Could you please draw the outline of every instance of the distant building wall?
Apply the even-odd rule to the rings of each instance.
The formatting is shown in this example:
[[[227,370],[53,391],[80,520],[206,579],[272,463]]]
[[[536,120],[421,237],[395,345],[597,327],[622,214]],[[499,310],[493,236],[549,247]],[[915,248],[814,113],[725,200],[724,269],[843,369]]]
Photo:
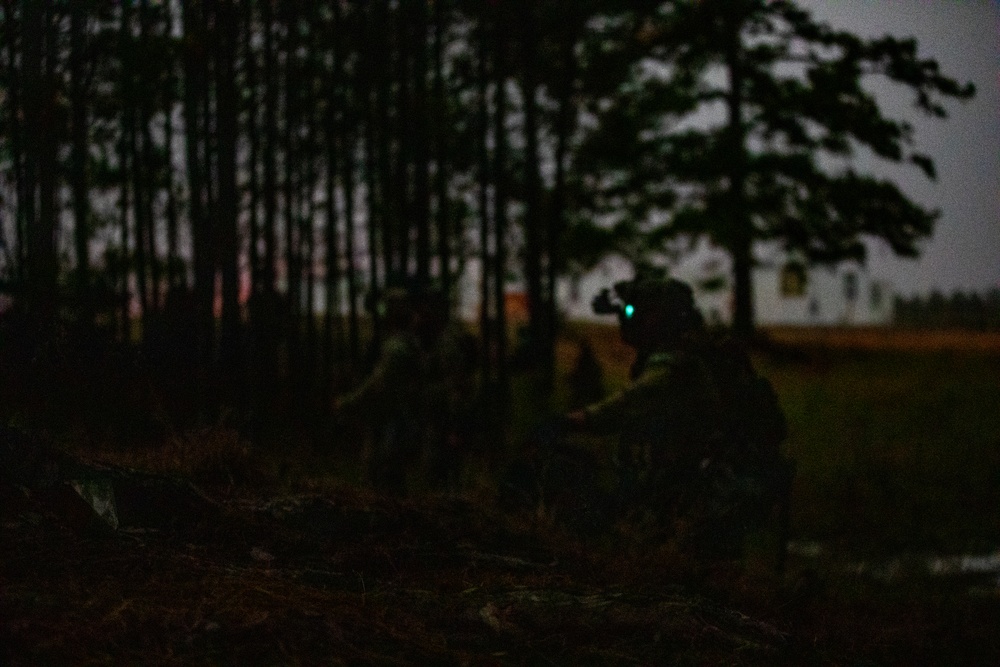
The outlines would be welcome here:
[[[887,282],[874,279],[860,267],[850,264],[831,268],[816,267],[805,270],[801,292],[791,288],[789,276],[796,264],[756,269],[754,273],[754,296],[757,322],[761,324],[800,325],[890,325],[893,318],[893,297],[891,287]]]

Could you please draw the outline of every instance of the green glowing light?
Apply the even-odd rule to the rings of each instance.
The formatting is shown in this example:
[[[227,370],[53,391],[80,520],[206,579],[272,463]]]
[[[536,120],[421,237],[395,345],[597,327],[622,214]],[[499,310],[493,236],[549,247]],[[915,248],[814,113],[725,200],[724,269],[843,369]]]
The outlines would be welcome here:
[[[630,318],[633,316],[634,312],[634,308],[632,304],[627,304],[624,309],[624,311],[626,318]]]

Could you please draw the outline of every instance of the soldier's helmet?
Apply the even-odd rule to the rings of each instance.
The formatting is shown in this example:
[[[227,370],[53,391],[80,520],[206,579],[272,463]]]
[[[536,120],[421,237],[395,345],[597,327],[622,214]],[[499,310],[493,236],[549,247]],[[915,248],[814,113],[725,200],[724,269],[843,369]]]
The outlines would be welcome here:
[[[437,285],[406,275],[390,275],[381,291],[369,293],[366,299],[366,307],[369,312],[383,320],[389,328],[402,329],[410,329],[422,337],[434,337],[446,325],[449,314],[449,302],[447,293]]]
[[[614,284],[615,300],[606,289],[595,298],[593,306],[596,313],[616,313],[621,327],[622,339],[629,345],[639,348],[649,348],[672,344],[689,331],[705,326],[703,319],[695,305],[691,288],[683,282],[673,279],[639,279]]]
[[[411,324],[420,296],[419,290],[413,281],[398,277],[392,277],[380,293],[370,293],[366,301],[366,305],[370,312],[383,320],[389,328],[408,328]]]

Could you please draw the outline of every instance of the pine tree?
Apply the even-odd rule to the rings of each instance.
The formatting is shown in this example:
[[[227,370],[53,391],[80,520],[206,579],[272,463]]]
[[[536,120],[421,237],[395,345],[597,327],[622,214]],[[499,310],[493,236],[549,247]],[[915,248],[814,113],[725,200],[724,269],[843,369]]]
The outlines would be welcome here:
[[[893,182],[857,172],[850,158],[862,152],[893,163],[912,163],[929,178],[935,177],[932,159],[914,149],[913,128],[905,121],[886,117],[865,84],[873,76],[912,90],[917,111],[945,118],[944,98],[968,99],[975,90],[941,74],[937,62],[918,56],[916,40],[890,37],[864,39],[813,20],[809,13],[788,0],[678,0],[624,24],[623,36],[634,48],[627,60],[643,67],[632,67],[617,96],[598,107],[600,129],[591,136],[582,159],[590,160],[590,183],[607,205],[625,205],[623,225],[640,230],[643,251],[680,236],[707,238],[730,253],[733,265],[734,331],[748,338],[754,331],[752,288],[753,249],[756,241],[771,240],[811,263],[865,258],[864,238],[883,238],[898,255],[913,256],[918,252],[918,242],[931,234],[936,214],[910,201]],[[724,118],[720,125],[681,124],[703,112]],[[641,227],[654,221],[655,229]]]

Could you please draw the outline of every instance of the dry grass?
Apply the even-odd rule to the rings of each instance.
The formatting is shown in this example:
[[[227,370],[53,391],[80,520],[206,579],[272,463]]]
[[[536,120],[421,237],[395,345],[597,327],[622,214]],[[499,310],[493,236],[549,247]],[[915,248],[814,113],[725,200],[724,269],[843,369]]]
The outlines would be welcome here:
[[[767,572],[723,564],[707,568],[666,547],[651,549],[596,549],[526,517],[504,516],[465,501],[437,497],[400,502],[344,489],[340,493],[229,503],[225,522],[199,526],[182,533],[125,531],[115,535],[84,535],[49,519],[44,505],[29,499],[0,527],[1,657],[5,664],[329,664],[422,665],[622,664],[837,665],[867,660],[877,664],[953,664],[944,659],[989,655],[996,606],[937,598],[918,603],[889,589],[872,588],[852,598],[824,591],[803,574],[782,583]]]
[[[588,549],[570,538],[525,518],[502,516],[463,501],[431,498],[402,503],[347,491],[335,495],[290,497],[268,503],[243,501],[229,507],[225,523],[198,526],[181,534],[131,531],[101,536],[82,534],[61,525],[35,497],[23,502],[15,519],[3,525],[1,656],[10,665],[111,663],[174,664],[630,664],[694,663],[723,660],[735,664],[779,664],[804,651],[771,621],[752,619],[683,586],[687,566],[668,551],[654,551],[634,559]]]
[[[852,349],[874,351],[903,351],[918,352],[949,351],[1000,353],[1000,332],[980,332],[964,330],[916,330],[885,327],[773,327],[764,327],[763,332],[778,344],[833,349]]]

